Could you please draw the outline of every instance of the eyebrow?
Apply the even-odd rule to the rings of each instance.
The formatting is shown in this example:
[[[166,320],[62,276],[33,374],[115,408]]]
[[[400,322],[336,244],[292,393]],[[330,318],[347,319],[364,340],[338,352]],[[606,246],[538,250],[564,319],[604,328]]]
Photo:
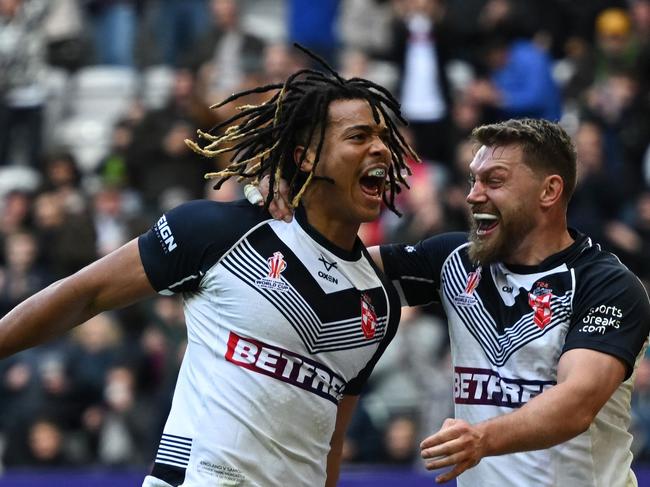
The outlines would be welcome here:
[[[379,135],[383,137],[389,135],[389,130],[387,126],[383,126],[378,130],[373,126],[365,124],[359,124],[361,125],[356,125],[348,127],[344,130],[344,134],[356,130],[361,130],[368,133],[372,133],[379,132]]]
[[[494,166],[491,166],[486,169],[480,170],[477,172],[473,171],[470,165],[469,172],[470,174],[474,176],[479,173],[483,175],[488,175],[496,171],[503,170],[501,171],[509,172],[510,170],[511,169],[507,166],[503,165],[498,165]]]

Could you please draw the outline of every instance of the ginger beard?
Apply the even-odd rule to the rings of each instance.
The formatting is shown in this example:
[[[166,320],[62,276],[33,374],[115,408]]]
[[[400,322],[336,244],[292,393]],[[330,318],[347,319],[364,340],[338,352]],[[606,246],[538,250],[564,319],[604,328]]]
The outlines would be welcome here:
[[[483,206],[479,207],[475,206],[471,209],[472,214],[477,213],[489,213],[498,216],[498,224],[488,235],[478,235],[479,224],[470,214],[470,226],[469,239],[470,245],[468,251],[469,258],[476,265],[486,265],[498,261],[507,262],[514,252],[521,244],[529,232],[534,228],[535,224],[532,211],[527,211],[525,203],[521,202],[499,212],[496,208]]]

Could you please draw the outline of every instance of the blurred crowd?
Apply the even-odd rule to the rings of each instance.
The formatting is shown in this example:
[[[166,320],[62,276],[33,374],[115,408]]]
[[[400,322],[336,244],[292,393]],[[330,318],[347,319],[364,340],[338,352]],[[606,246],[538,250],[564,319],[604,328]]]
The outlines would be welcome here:
[[[412,167],[411,190],[398,196],[402,219],[386,211],[378,221],[361,227],[364,243],[412,242],[437,232],[466,229],[467,166],[475,149],[468,136],[475,125],[515,117],[542,117],[560,122],[575,140],[579,161],[578,186],[569,211],[570,223],[613,252],[648,285],[650,273],[650,0],[0,0],[0,316],[40,289],[108,253],[147,230],[161,212],[193,198],[231,200],[242,196],[236,182],[215,191],[203,182],[203,174],[224,166],[225,160],[199,158],[183,142],[232,115],[237,107],[208,108],[235,91],[279,81],[310,62],[291,45],[296,41],[319,54],[345,77],[362,76],[384,85],[399,99],[409,126],[403,132],[425,161]],[[96,317],[63,338],[0,362],[0,465],[44,467],[81,465],[144,466],[152,461],[171,397],[186,341],[181,299],[163,296],[138,305]],[[399,333],[376,368],[351,425],[343,455],[348,463],[418,464],[417,442],[454,412],[445,322],[438,308],[405,309]],[[650,356],[639,366],[633,403],[636,458],[650,460]],[[246,103],[262,102],[254,93]]]

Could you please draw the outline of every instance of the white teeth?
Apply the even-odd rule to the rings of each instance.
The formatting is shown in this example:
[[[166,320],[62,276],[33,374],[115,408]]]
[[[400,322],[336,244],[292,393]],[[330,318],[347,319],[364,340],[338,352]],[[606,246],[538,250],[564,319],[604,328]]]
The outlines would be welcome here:
[[[476,220],[496,220],[499,218],[495,215],[486,213],[474,213],[472,217]]]
[[[383,168],[376,168],[367,172],[366,176],[371,177],[380,177],[382,178],[386,176],[386,170]]]

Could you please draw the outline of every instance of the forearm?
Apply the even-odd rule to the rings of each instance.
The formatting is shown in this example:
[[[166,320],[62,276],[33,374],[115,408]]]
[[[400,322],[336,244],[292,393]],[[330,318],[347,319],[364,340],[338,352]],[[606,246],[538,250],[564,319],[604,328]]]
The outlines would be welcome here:
[[[483,444],[484,456],[489,456],[549,448],[566,441],[585,431],[589,426],[596,412],[584,407],[579,395],[565,383],[555,386],[536,397],[514,412],[485,421],[476,425],[483,437]]]

